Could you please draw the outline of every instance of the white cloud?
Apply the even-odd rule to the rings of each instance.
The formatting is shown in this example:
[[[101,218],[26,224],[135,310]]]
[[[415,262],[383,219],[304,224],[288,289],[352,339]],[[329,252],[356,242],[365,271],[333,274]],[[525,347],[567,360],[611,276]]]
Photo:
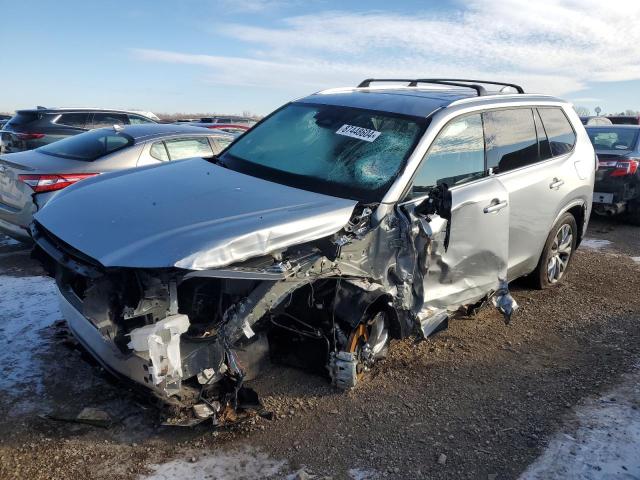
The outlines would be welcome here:
[[[280,9],[292,3],[292,0],[218,0],[218,4],[219,10],[223,13],[258,13],[271,11]]]
[[[489,0],[470,0],[449,14],[421,12],[411,16],[382,12],[326,12],[286,18],[276,27],[258,27],[242,24],[229,24],[218,27],[216,32],[246,44],[250,53],[240,57],[186,54],[151,50],[136,50],[136,55],[146,60],[203,65],[212,69],[206,80],[215,83],[292,89],[297,94],[316,88],[354,84],[368,76],[400,77],[452,76],[488,78],[522,83],[527,90],[562,95],[580,90],[590,81],[612,81],[640,79],[640,30],[629,20],[640,17],[640,1],[634,0]]]

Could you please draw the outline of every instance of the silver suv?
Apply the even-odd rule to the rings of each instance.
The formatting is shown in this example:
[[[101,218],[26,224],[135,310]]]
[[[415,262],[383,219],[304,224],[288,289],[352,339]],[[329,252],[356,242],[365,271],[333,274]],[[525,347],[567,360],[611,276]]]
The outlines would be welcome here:
[[[584,233],[591,208],[595,166],[594,150],[578,117],[568,103],[552,97],[526,94],[516,85],[499,84],[503,92],[490,92],[476,80],[365,80],[356,88],[329,89],[283,106],[238,139],[214,159],[195,159],[85,180],[60,192],[38,213],[31,230],[40,256],[57,280],[63,312],[74,335],[107,368],[153,390],[160,398],[201,399],[218,397],[224,405],[233,405],[243,381],[253,377],[268,358],[326,373],[337,387],[351,388],[372,365],[387,353],[389,339],[416,334],[426,337],[443,328],[456,312],[469,312],[490,301],[509,319],[516,306],[508,291],[509,281],[528,274],[535,287],[546,288],[562,280]]]

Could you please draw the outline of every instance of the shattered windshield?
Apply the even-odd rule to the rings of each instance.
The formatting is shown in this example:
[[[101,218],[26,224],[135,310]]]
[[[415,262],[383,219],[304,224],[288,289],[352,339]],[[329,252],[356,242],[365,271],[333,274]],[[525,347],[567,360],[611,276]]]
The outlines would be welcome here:
[[[221,159],[225,166],[244,173],[303,189],[340,197],[366,202],[379,202],[396,177],[426,128],[426,119],[369,110],[337,106],[294,103],[286,106],[252,129],[234,143]]]

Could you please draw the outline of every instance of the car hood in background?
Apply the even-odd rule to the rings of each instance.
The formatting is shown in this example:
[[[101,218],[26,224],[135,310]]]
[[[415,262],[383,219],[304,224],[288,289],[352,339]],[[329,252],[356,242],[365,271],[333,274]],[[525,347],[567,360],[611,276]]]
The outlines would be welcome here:
[[[36,220],[58,238],[107,267],[163,268],[174,267],[196,270],[220,267],[330,235],[340,230],[348,221],[357,202],[288,187],[226,169],[201,159],[193,159],[85,180],[60,192],[36,216]]]

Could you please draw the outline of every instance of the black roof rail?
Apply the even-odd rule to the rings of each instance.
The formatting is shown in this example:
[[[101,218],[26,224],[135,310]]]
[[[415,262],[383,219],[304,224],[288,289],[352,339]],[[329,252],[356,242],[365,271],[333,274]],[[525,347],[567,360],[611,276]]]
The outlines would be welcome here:
[[[468,79],[446,78],[441,79],[424,79],[418,80],[418,82],[441,81],[466,82],[464,83],[475,83],[491,85],[497,85],[505,87],[509,87],[513,88],[520,94],[525,94],[524,89],[519,85],[511,83],[492,81],[480,80]]]
[[[405,82],[409,84],[408,86],[415,87],[419,83],[437,84],[467,88],[471,88],[475,90],[478,96],[483,96],[488,94],[485,88],[478,84],[497,85],[514,88],[520,95],[525,93],[522,87],[516,84],[492,81],[464,79],[441,78],[423,79],[377,79],[371,78],[363,80],[358,86],[358,88],[364,88],[369,87],[372,82]]]
[[[358,88],[364,88],[369,87],[371,82],[397,82],[414,83],[414,84],[410,86],[415,86],[415,84],[416,80],[412,79],[378,79],[370,78],[362,81],[358,86]]]

